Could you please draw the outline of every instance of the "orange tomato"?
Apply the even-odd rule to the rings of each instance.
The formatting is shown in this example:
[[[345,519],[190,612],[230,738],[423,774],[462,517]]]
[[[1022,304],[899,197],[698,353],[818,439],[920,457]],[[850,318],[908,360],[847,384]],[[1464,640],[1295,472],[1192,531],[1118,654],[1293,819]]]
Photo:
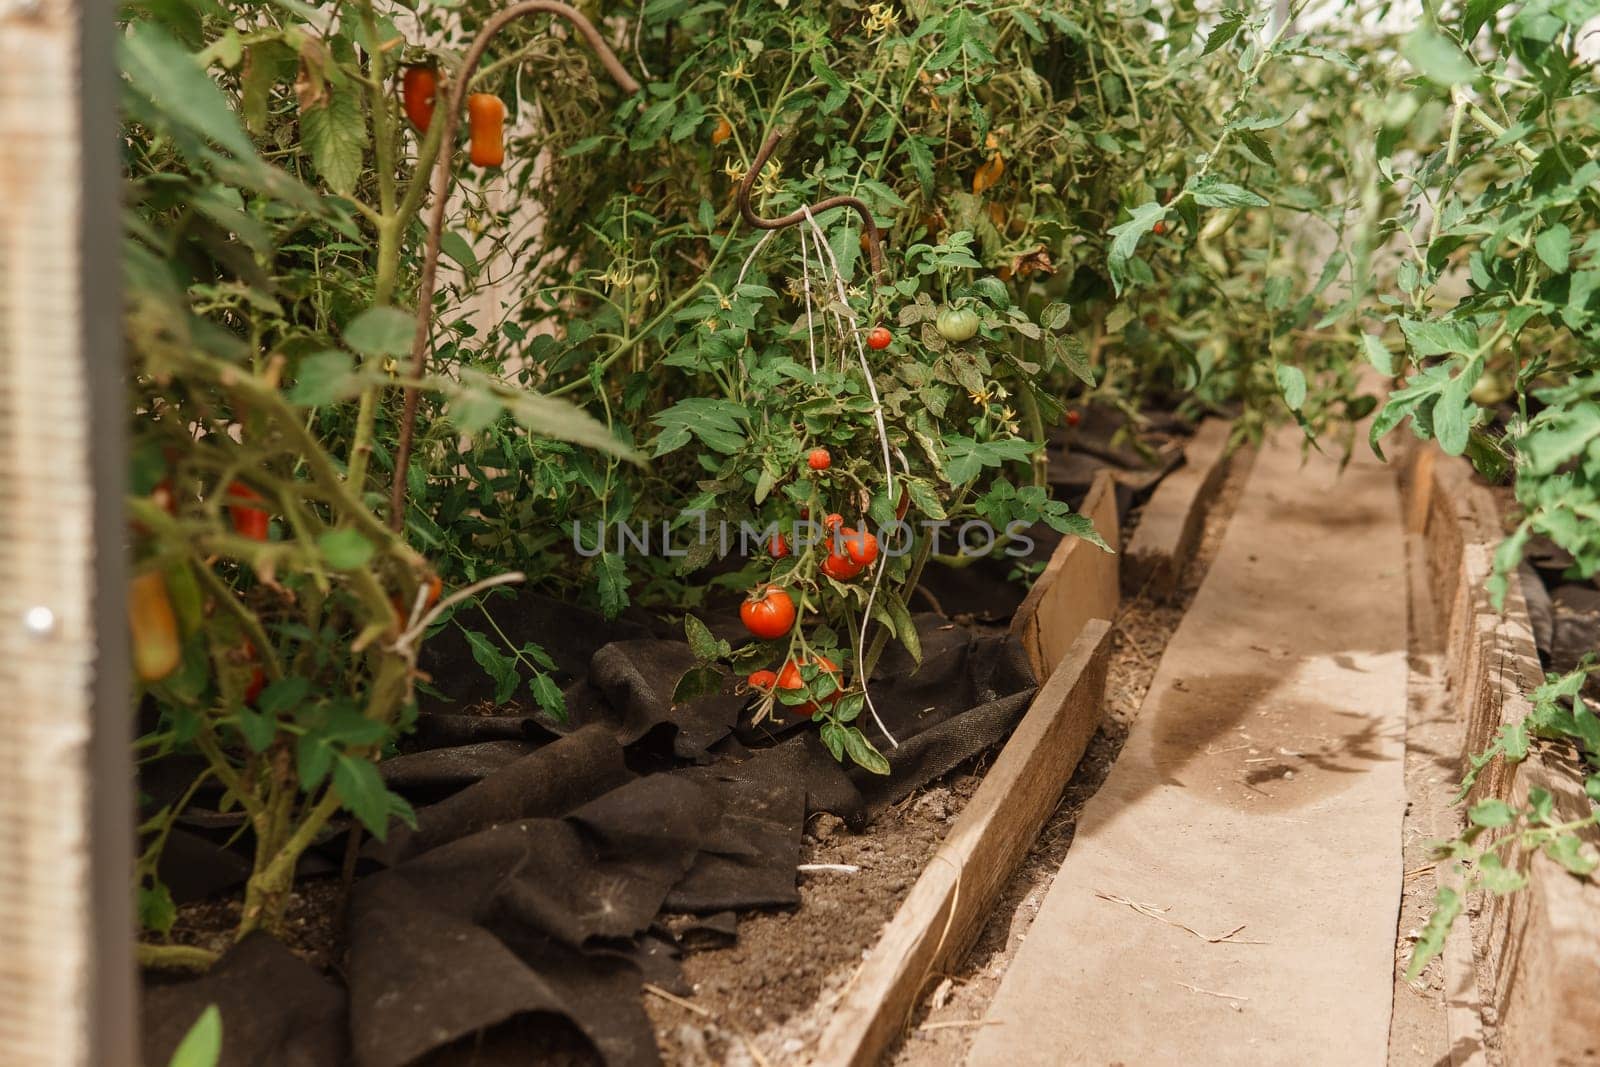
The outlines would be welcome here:
[[[470,160],[476,167],[493,168],[502,166],[505,157],[504,132],[506,109],[502,100],[495,94],[475,93],[468,96],[467,103],[470,134]]]
[[[165,578],[161,571],[151,570],[137,575],[130,581],[127,608],[132,644],[132,655],[135,674],[142,683],[156,682],[178,669],[182,656],[176,614],[173,608]]]

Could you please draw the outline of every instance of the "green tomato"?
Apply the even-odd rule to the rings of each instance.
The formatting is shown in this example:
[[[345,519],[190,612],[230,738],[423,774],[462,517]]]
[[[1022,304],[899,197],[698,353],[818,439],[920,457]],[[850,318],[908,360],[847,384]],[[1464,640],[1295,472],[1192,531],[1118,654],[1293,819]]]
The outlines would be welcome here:
[[[1478,379],[1469,393],[1470,400],[1483,407],[1493,407],[1507,400],[1514,392],[1514,384],[1506,375],[1494,370],[1487,370]]]
[[[969,340],[978,332],[979,318],[973,310],[965,308],[946,307],[939,312],[936,321],[936,328],[941,337],[948,341],[957,343]]]

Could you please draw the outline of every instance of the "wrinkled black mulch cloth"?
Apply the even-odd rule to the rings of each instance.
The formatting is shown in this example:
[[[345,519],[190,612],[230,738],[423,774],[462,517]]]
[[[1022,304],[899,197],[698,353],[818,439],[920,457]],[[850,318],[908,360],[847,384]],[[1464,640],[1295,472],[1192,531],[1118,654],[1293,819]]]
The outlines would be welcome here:
[[[637,632],[592,650],[582,677],[569,666],[583,648],[575,626],[566,633],[568,723],[485,727],[446,734],[460,743],[401,756],[383,768],[391,787],[421,801],[415,829],[394,826],[384,842],[369,842],[348,918],[348,1054],[323,1039],[301,1041],[287,1060],[283,1043],[302,1015],[345,1010],[319,998],[309,1007],[263,980],[254,997],[224,1002],[223,994],[257,974],[283,980],[255,960],[257,938],[243,942],[206,978],[154,991],[148,1003],[147,1062],[161,1062],[208,996],[223,1006],[229,1063],[352,1063],[368,1067],[498,1060],[487,1050],[509,1047],[507,1062],[567,1062],[560,1056],[531,1058],[519,1028],[566,1028],[578,1053],[617,1067],[660,1062],[640,992],[644,982],[677,989],[680,944],[734,936],[733,910],[797,905],[796,870],[807,813],[828,810],[860,828],[877,812],[1004,738],[1019,719],[1036,686],[1020,646],[1003,635],[973,631],[928,614],[917,618],[924,654],[919,668],[901,650],[884,657],[871,690],[877,714],[900,745],[892,748],[866,712],[859,723],[891,761],[888,777],[840,767],[800,718],[753,727],[740,721],[747,698],[725,691],[675,706],[670,698],[677,678],[693,661],[686,644]],[[523,596],[518,609],[574,618],[572,608]],[[706,916],[673,932],[658,920],[665,912]],[[229,1004],[251,1024],[230,1030]],[[456,709],[434,709],[430,715],[468,718]]]

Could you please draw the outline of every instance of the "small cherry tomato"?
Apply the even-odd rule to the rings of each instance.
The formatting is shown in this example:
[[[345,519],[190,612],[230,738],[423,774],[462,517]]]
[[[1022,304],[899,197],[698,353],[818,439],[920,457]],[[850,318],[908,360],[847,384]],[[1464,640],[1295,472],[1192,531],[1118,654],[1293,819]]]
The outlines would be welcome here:
[[[711,145],[719,146],[731,138],[734,132],[730,122],[726,117],[721,117],[711,135]]]
[[[940,336],[947,341],[958,343],[967,341],[977,334],[979,326],[978,314],[969,308],[946,307],[940,311],[936,319],[936,329]]]
[[[790,556],[790,550],[785,537],[781,533],[773,536],[768,545],[769,556],[774,559],[782,559]]]
[[[407,65],[402,71],[402,99],[405,112],[410,121],[423,134],[428,130],[434,110],[438,81],[437,69],[430,65]]]
[[[828,450],[824,448],[817,448],[810,451],[807,458],[808,467],[814,471],[825,471],[831,467],[831,456]]]
[[[1082,419],[1082,415],[1079,410],[1073,409],[1066,412],[1065,421],[1069,427],[1075,427],[1079,425]]]
[[[247,538],[258,541],[268,541],[270,515],[266,510],[258,506],[254,506],[254,502],[263,501],[262,495],[248,486],[235,482],[227,489],[228,509],[235,532]]]
[[[764,640],[771,640],[781,637],[791,629],[796,619],[796,610],[793,600],[786,591],[777,586],[768,586],[763,589],[754,591],[740,607],[740,618],[747,629],[755,636]]]
[[[846,528],[841,533],[844,551],[849,560],[860,568],[869,567],[875,562],[879,554],[879,546],[877,538],[869,531],[864,529],[859,531]]]
[[[841,582],[847,582],[858,576],[862,570],[862,566],[853,561],[849,556],[830,551],[820,566],[821,572],[830,579]]]
[[[837,513],[830,513],[825,516],[823,525],[825,530],[830,533],[841,528],[843,520],[841,515]]]
[[[777,676],[773,671],[763,669],[750,673],[747,679],[747,684],[753,689],[765,691],[769,691],[776,685]]]
[[[884,350],[891,344],[893,338],[891,332],[886,326],[874,326],[867,334],[867,346],[874,350]]]
[[[1157,236],[1164,235],[1166,232],[1167,227],[1164,221],[1159,220],[1154,223],[1153,231]]]
[[[805,685],[799,665],[792,661],[787,661],[776,679],[778,687],[787,690],[802,689]],[[823,671],[834,676],[836,687],[838,683],[838,667],[826,657],[817,656],[813,662]],[[790,709],[798,716],[809,718],[818,710],[818,703],[813,701]],[[834,692],[824,699],[830,704],[836,703],[841,695],[837,687]]]

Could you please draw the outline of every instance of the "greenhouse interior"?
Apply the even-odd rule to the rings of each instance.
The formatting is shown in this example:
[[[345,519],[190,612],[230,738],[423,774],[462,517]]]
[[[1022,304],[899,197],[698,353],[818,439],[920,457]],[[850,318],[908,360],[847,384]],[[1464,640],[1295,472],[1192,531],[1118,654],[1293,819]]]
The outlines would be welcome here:
[[[0,1063],[13,1067],[708,1067],[1183,1065],[1600,1066],[1600,0],[834,0],[0,0],[0,646]]]

